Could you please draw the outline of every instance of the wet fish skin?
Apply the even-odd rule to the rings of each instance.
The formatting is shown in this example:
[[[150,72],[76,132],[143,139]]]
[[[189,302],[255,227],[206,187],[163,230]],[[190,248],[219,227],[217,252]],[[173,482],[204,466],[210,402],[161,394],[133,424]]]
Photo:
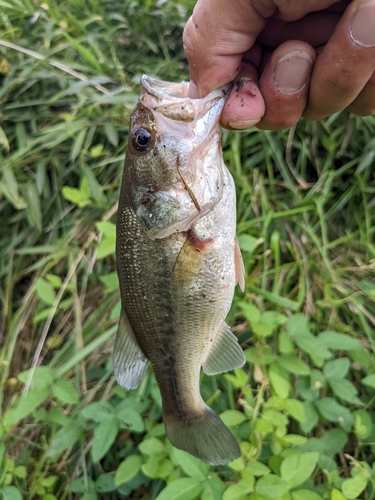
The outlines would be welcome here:
[[[219,93],[195,103],[185,98],[186,87],[174,85],[174,93],[182,97],[164,96],[173,85],[143,79],[143,93],[130,121],[132,138],[128,145],[120,198],[117,229],[117,263],[121,290],[122,310],[114,355],[115,374],[120,384],[129,389],[137,387],[147,368],[147,359],[151,362],[163,399],[163,418],[169,438],[174,445],[211,464],[226,463],[238,457],[240,452],[237,442],[219,418],[202,400],[199,388],[200,368],[211,374],[243,366],[245,359],[237,340],[224,322],[230,307],[236,282],[241,279],[242,263],[235,237],[235,193],[233,181],[221,158],[219,116],[226,97]]]

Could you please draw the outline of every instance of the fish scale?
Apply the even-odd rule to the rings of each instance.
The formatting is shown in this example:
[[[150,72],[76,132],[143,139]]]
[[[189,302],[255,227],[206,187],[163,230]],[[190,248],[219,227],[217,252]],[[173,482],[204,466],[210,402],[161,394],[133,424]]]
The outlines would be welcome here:
[[[238,443],[220,419],[203,401],[199,389],[201,366],[209,375],[244,365],[245,360],[237,340],[224,321],[231,305],[236,282],[241,280],[242,269],[235,233],[235,190],[233,181],[221,158],[219,116],[226,97],[224,91],[218,91],[201,100],[191,100],[186,97],[186,84],[170,84],[143,77],[141,97],[132,117],[119,205],[117,231],[117,263],[120,285],[122,309],[114,353],[115,375],[122,386],[131,390],[139,384],[150,360],[162,396],[163,418],[168,436],[172,444],[211,464],[227,463],[240,455]],[[186,108],[190,115],[184,121],[182,114]]]

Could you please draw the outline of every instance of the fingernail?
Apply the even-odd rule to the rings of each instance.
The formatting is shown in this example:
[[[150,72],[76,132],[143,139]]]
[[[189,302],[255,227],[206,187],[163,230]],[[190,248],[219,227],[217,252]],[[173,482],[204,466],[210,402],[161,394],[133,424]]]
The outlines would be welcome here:
[[[355,15],[351,25],[349,33],[353,41],[359,45],[366,47],[371,47],[375,46],[375,2],[369,2],[359,7]]]
[[[192,99],[198,99],[199,97],[199,91],[197,85],[192,81],[191,80],[189,85],[188,92],[188,97]]]
[[[228,122],[228,126],[233,129],[238,130],[244,130],[249,128],[253,126],[259,122],[260,121],[260,117],[259,119],[243,121],[232,121]]]
[[[275,85],[280,92],[287,95],[292,95],[301,91],[307,83],[312,67],[312,59],[306,51],[299,51],[295,50],[284,56],[279,60],[275,69],[274,76]]]

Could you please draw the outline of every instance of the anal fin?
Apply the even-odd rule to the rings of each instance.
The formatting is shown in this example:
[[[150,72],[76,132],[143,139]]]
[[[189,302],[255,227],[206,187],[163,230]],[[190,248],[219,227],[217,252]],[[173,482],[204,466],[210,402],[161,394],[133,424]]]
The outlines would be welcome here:
[[[126,389],[135,389],[144,377],[147,367],[147,360],[140,348],[134,334],[124,309],[122,308],[115,344],[113,356],[114,368],[114,372],[117,382]]]
[[[212,375],[228,371],[233,369],[242,367],[245,363],[246,360],[241,347],[238,342],[237,338],[231,331],[229,327],[225,322],[222,327],[212,342],[212,346],[202,366],[204,371],[207,375]]]

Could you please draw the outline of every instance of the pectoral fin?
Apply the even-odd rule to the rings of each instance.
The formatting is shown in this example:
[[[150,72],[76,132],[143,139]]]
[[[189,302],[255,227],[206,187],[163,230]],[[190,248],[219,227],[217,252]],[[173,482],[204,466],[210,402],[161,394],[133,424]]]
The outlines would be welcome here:
[[[242,256],[237,236],[235,239],[234,252],[235,267],[236,277],[236,281],[238,284],[242,292],[244,292],[245,288],[245,270]]]
[[[114,367],[114,371],[117,382],[126,389],[135,389],[144,377],[147,367],[147,360],[140,348],[138,344],[124,309],[122,309],[115,344],[113,357]]]
[[[207,375],[212,375],[228,371],[237,368],[242,367],[246,361],[241,347],[238,342],[237,338],[231,331],[229,327],[225,322],[222,327],[212,342],[212,346],[202,366],[204,371]]]

